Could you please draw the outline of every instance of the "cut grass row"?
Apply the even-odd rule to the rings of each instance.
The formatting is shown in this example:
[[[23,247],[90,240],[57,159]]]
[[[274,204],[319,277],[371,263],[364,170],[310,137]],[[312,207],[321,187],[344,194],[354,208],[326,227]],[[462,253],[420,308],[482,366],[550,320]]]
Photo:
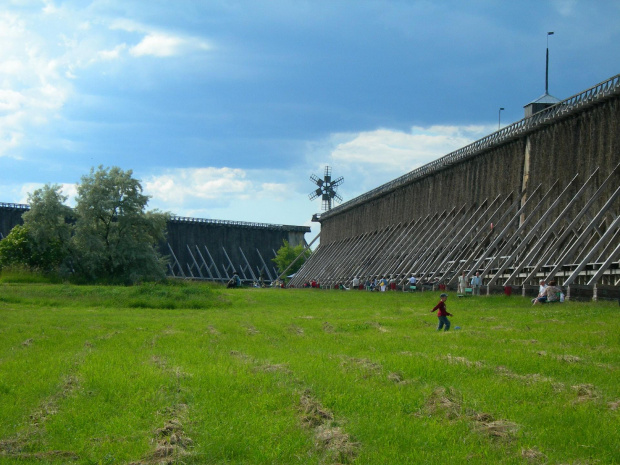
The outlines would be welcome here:
[[[182,463],[340,463],[553,463],[562,464],[619,463],[620,439],[609,431],[618,431],[620,341],[617,304],[601,302],[532,307],[526,299],[501,296],[448,300],[448,307],[461,331],[435,333],[436,317],[429,312],[439,296],[434,293],[415,294],[262,289],[228,290],[199,284],[151,285],[130,288],[0,284],[0,463],[158,463],[162,460]]]

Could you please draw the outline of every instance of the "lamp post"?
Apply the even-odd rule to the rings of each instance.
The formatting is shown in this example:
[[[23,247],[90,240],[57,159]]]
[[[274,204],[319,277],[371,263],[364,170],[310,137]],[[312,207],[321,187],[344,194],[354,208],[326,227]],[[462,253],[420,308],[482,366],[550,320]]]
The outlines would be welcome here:
[[[501,111],[506,110],[502,107],[500,107],[498,113],[498,130],[500,129],[501,121]]]
[[[546,74],[545,89],[545,93],[548,94],[548,84],[549,64],[549,46],[548,48],[549,41],[549,37],[550,35],[554,35],[554,32],[548,32],[547,34],[547,38],[546,59]]]

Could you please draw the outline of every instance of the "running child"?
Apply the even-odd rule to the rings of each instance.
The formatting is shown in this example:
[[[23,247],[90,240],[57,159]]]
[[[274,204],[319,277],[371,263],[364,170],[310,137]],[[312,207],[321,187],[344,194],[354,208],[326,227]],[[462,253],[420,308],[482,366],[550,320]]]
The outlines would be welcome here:
[[[445,325],[445,331],[449,330],[451,324],[447,317],[453,315],[447,311],[445,302],[449,296],[443,292],[440,296],[440,300],[438,304],[430,311],[432,312],[438,310],[437,316],[439,321],[438,324],[437,331],[440,331]]]

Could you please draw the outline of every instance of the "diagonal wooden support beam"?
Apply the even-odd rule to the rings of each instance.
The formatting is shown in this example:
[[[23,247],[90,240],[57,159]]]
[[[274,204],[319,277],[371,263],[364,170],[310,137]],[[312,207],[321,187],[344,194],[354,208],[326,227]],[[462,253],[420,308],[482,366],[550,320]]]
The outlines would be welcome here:
[[[620,258],[620,242],[618,242],[614,250],[609,255],[605,262],[601,266],[587,284],[588,286],[592,286],[596,285],[602,276],[605,272],[610,267],[612,263]],[[616,234],[617,237],[617,231]]]
[[[347,239],[330,243],[323,250],[322,260],[315,261],[311,279],[316,279],[322,282],[322,280],[327,279],[327,269],[341,252],[343,248],[348,247],[350,243],[354,242],[355,238],[347,238]]]
[[[462,244],[475,228],[477,224],[487,218],[487,214],[493,209],[501,197],[498,195],[488,207],[487,204],[487,199],[472,213],[468,215],[468,219],[462,226],[453,236],[442,252],[438,256],[429,266],[432,274],[427,278],[430,280],[434,279],[440,272],[445,274],[444,267],[454,253],[458,253],[461,249]]]
[[[547,276],[545,280],[549,281],[554,277],[564,264],[571,260],[581,244],[587,239],[595,224],[599,223],[603,218],[608,210],[616,201],[620,195],[620,187],[618,187],[614,193],[610,197],[601,209],[590,222],[582,231],[580,235],[572,243],[572,244],[562,256],[555,266]]]
[[[373,244],[378,233],[379,232],[375,231],[371,233],[366,233],[361,236],[356,245],[356,249],[353,266],[351,274],[353,276],[363,276],[367,271],[367,265],[365,262],[365,257],[370,253],[369,249]]]
[[[273,281],[273,279],[265,262],[265,261],[260,253],[260,252],[257,247],[256,250],[256,251],[258,255],[263,266],[263,270],[266,271],[269,281]],[[260,274],[262,270],[259,270],[259,274]],[[297,260],[297,256],[296,259],[294,260]]]
[[[358,240],[358,237],[348,238],[339,242],[339,246],[335,248],[329,260],[324,262],[320,272],[316,278],[320,278],[322,283],[327,284],[332,283],[339,278],[336,273],[337,269],[342,263],[342,262],[354,249]]]
[[[534,226],[529,231],[523,240],[516,247],[507,243],[499,253],[500,259],[505,253],[507,257],[499,267],[496,273],[488,281],[487,286],[492,286],[497,279],[516,258],[520,252],[526,248],[538,230],[552,213],[560,204],[564,197],[577,181],[578,175],[575,175],[565,188],[551,205],[541,216]]]
[[[524,221],[511,236],[509,234],[513,224],[519,222],[521,214],[525,211],[534,198],[535,192],[536,194],[541,186],[540,183],[534,191],[523,204],[512,218],[507,223],[503,229],[495,238],[492,242],[480,256],[466,277],[469,278],[479,269],[484,262],[497,248],[501,241],[506,241],[509,237],[516,237],[521,230],[527,225],[528,219],[524,220]],[[558,183],[558,181],[556,181],[548,192],[543,197],[539,202],[539,206],[547,198]],[[532,213],[527,218],[532,219]],[[492,264],[493,260],[490,261],[489,266]],[[480,276],[482,277],[485,275],[481,273]],[[499,255],[497,252],[495,255]]]
[[[582,261],[563,284],[565,286],[570,286],[581,272],[590,262],[592,258],[598,249],[610,239],[615,234],[616,230],[620,225],[620,217],[617,217],[611,225],[600,238],[599,240],[590,250],[584,257]]]
[[[436,249],[438,243],[439,243],[444,239],[443,234],[449,227],[446,223],[450,224],[458,213],[455,213],[456,208],[453,208],[451,211],[437,227],[435,232],[429,236],[429,238],[417,260],[412,266],[412,270],[415,272],[417,277],[424,272],[424,264]],[[459,213],[466,207],[462,206]],[[437,232],[439,231],[443,232],[440,234]]]
[[[513,191],[503,201],[498,208],[489,216],[481,227],[478,226],[485,219],[482,217],[463,238],[457,247],[461,247],[458,254],[452,257],[455,266],[448,276],[449,280],[447,284],[452,285],[464,271],[468,269],[469,264],[478,257],[485,245],[490,240],[493,235],[495,230],[503,225],[504,221],[512,219],[512,211],[516,209],[519,205],[519,200],[515,201],[506,208],[506,204],[512,200]],[[495,220],[496,216],[503,211],[499,219]],[[491,229],[492,223],[496,228]],[[469,272],[471,275],[471,268]]]
[[[235,267],[229,257],[227,253],[225,248],[222,245],[222,249],[230,267],[230,271],[232,272],[236,271]],[[228,267],[226,267],[225,270],[224,270],[227,275],[228,279],[229,278],[232,276],[228,274]]]
[[[257,281],[256,276],[255,276],[251,266],[248,261],[243,251],[239,245],[239,250],[246,264],[247,268],[249,271],[253,281]]]
[[[406,241],[407,236],[411,229],[412,225],[416,224],[416,220],[412,220],[401,228],[401,230],[396,238],[392,242],[390,246],[389,243],[378,266],[378,269],[385,270],[386,274],[393,275],[397,272],[395,270],[394,259],[400,256],[402,252],[402,248],[404,241]]]
[[[343,256],[347,257],[353,254],[354,258],[350,264],[351,267],[349,271],[350,273],[354,269],[365,269],[367,257],[375,251],[370,249],[370,245],[379,240],[386,232],[391,230],[391,226],[378,231],[374,231],[370,233],[366,233],[356,237],[352,242],[346,244],[346,247],[341,247],[341,254],[334,259],[341,261]],[[341,276],[334,276],[335,279],[339,278],[348,279]],[[347,271],[343,269],[342,273],[346,273]],[[335,267],[337,267],[339,263],[335,263]]]
[[[364,244],[368,243],[374,235],[374,233],[363,233],[363,234],[356,236],[352,241],[347,243],[346,247],[342,247],[341,253],[341,257],[345,257],[345,260],[337,258],[341,262],[335,264],[334,277],[340,277],[339,274],[344,273],[346,274],[359,265],[360,257],[366,252]]]
[[[197,245],[195,245],[195,247],[196,251],[202,262],[201,269],[203,265],[204,267],[207,272],[209,276],[209,279],[214,280],[214,278],[209,266],[206,262]]]
[[[214,269],[216,273],[219,280],[221,281],[223,280],[222,276],[209,251],[206,245],[204,245],[204,248],[207,255],[212,265],[211,265]],[[199,250],[198,252],[201,256],[202,258],[202,255]],[[204,257],[203,260],[204,262]]]
[[[371,272],[371,274],[377,276],[386,274],[386,270],[382,269],[380,265],[383,259],[384,254],[388,252],[390,245],[390,243],[394,237],[400,230],[400,222],[396,227],[389,232],[389,234],[385,235],[378,240],[373,249],[374,249],[376,253],[372,254],[372,258],[369,263],[368,268]]]
[[[439,225],[443,223],[448,214],[447,210],[444,210],[428,228],[422,234],[421,238],[413,238],[416,242],[416,246],[412,254],[410,254],[410,260],[406,274],[408,276],[416,271],[415,266],[421,254],[424,251],[427,244],[434,236]]]
[[[362,257],[362,261],[372,261],[372,257],[377,253],[376,248],[371,247],[364,250],[360,247],[361,241],[359,236],[342,247],[339,254],[334,259],[329,270],[328,282],[333,284],[339,281],[348,280],[351,269],[347,269],[343,266],[350,264],[348,261],[348,257],[356,251],[361,249],[363,253],[357,256]],[[379,243],[388,235],[392,233],[395,227],[394,225],[389,225],[389,226],[379,231],[375,232],[373,243]]]
[[[600,263],[605,261],[610,255],[615,246],[620,240],[620,230],[618,230],[613,238],[609,242],[606,247],[600,250],[599,255],[594,259],[594,263]]]
[[[315,249],[310,257],[304,264],[290,283],[298,287],[304,284],[304,280],[310,280],[315,277],[313,273],[314,273],[315,268],[322,260],[325,253],[330,247],[321,244]],[[287,268],[284,272],[288,272]],[[280,275],[276,271],[276,275]],[[335,243],[329,244],[331,245]]]
[[[178,273],[179,273],[181,277],[185,278],[186,277],[180,264],[172,248],[168,242],[167,245],[170,253],[173,260],[174,265],[169,265],[169,268],[173,276],[177,276],[174,271],[175,265],[178,269]]]
[[[418,279],[423,280],[429,276],[434,270],[432,265],[443,257],[444,253],[448,249],[462,229],[462,223],[467,224],[471,218],[470,210],[474,208],[473,205],[468,211],[466,205],[463,205],[449,223],[442,229],[441,234],[437,234],[434,242],[429,245],[428,250],[429,251],[418,266],[418,270],[422,270],[418,274]],[[482,204],[486,204],[486,198]]]
[[[412,230],[408,232],[403,243],[403,248],[402,252],[394,264],[395,271],[399,276],[404,274],[404,269],[407,265],[409,257],[413,254],[418,245],[416,240],[428,227],[431,222],[436,218],[437,214],[433,215],[435,216],[428,215],[421,221],[418,222]]]
[[[187,249],[193,262],[200,277],[200,278],[204,278],[203,273],[202,275],[201,267],[196,260],[192,252],[190,247],[186,244]],[[188,268],[191,274],[191,267],[188,267]]]
[[[408,268],[414,260],[423,240],[426,235],[437,223],[445,212],[445,210],[442,214],[436,213],[432,216],[427,216],[427,220],[425,221],[417,227],[415,232],[411,234],[408,238],[409,245],[407,247],[397,268],[398,275],[405,275],[409,276]]]
[[[523,267],[528,266],[534,257],[544,247],[548,245],[547,243],[552,235],[555,235],[556,231],[560,226],[562,220],[569,212],[577,201],[586,191],[594,180],[599,170],[597,167],[584,184],[568,203],[563,210],[530,250],[528,254],[524,258],[519,266],[516,266],[512,274],[508,277],[504,283],[504,285],[508,285],[521,271]],[[611,178],[613,172],[597,191],[599,196],[602,189]],[[596,192],[587,204],[590,205],[597,196]],[[558,244],[558,238],[555,239],[554,244]]]
[[[507,255],[509,250],[514,247],[514,245],[517,240],[521,241],[521,233],[525,231],[527,227],[539,210],[555,189],[560,182],[556,181],[540,200],[536,206],[526,218],[521,220],[520,224],[516,231],[511,235],[504,238],[504,243],[497,253],[492,257],[487,253],[483,261],[489,258],[488,263],[480,274],[480,278],[483,279],[495,265],[495,262],[500,260],[503,256]],[[483,262],[481,261],[476,265],[480,266]]]

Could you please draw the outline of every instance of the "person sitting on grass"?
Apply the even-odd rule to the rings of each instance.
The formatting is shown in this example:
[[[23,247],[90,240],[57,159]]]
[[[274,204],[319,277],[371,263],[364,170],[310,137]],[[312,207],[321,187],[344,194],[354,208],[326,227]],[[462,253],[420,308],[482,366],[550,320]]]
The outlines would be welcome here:
[[[227,288],[234,288],[241,287],[241,281],[237,273],[235,272],[234,271],[232,278],[228,281],[227,286]]]
[[[445,331],[449,330],[451,324],[447,317],[454,316],[447,311],[445,302],[449,296],[443,292],[440,296],[440,300],[438,304],[430,311],[432,312],[438,310],[437,316],[438,318],[438,324],[437,331],[440,331],[445,325]]]
[[[543,280],[541,280],[539,286],[539,292],[537,296],[533,299],[532,300],[533,305],[537,299],[545,295],[545,291],[547,287],[547,285],[545,281]]]
[[[534,300],[533,306],[538,303],[542,303],[559,302],[560,300],[560,295],[562,292],[561,288],[556,285],[556,281],[552,280],[553,281],[549,281],[548,285],[545,289],[543,295]]]

